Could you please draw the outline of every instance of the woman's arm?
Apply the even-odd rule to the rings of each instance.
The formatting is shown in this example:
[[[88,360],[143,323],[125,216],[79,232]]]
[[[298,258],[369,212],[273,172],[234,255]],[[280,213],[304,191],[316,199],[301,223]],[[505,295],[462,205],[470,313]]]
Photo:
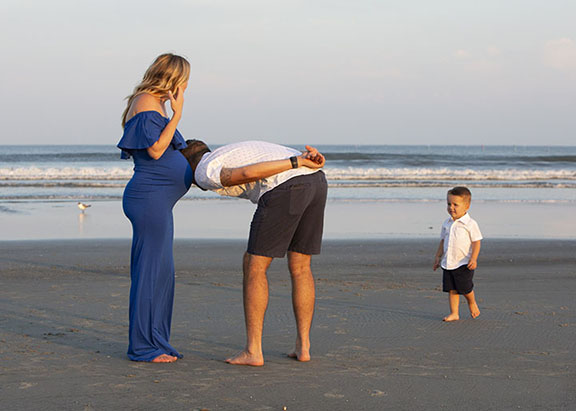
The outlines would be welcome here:
[[[170,144],[182,115],[182,110],[184,101],[183,94],[183,90],[179,87],[174,95],[169,91],[169,97],[173,113],[172,117],[160,134],[159,138],[152,146],[147,149],[148,154],[155,160],[158,160],[164,153]]]
[[[291,159],[283,159],[263,162],[236,168],[222,168],[220,176],[222,186],[233,186],[260,180],[280,173],[292,169]],[[298,163],[298,167],[304,166],[313,169],[318,169],[324,167],[325,161],[325,157],[312,147],[306,145],[307,151],[301,155],[296,157]]]

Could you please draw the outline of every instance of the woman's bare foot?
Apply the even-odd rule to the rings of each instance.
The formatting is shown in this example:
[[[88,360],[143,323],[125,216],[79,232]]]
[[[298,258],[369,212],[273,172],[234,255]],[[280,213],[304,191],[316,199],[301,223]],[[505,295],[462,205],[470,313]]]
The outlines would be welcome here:
[[[263,354],[251,354],[245,350],[225,360],[227,363],[235,365],[261,366],[265,365],[264,364]]]
[[[156,363],[170,363],[175,362],[178,358],[174,356],[171,356],[166,354],[162,354],[160,355],[149,362]]]
[[[469,306],[471,317],[475,319],[476,318],[480,315],[480,311],[476,303],[472,303],[474,304],[470,304]]]
[[[458,321],[459,319],[459,315],[455,314],[451,314],[445,317],[444,317],[443,321],[446,322]]]

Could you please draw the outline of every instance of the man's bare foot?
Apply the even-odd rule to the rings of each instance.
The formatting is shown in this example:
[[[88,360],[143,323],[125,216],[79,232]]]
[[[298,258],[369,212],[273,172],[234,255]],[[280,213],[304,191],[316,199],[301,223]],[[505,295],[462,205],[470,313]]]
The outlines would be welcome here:
[[[226,359],[226,362],[230,364],[237,365],[260,366],[264,366],[264,359],[262,354],[256,354],[254,355],[244,350],[240,352],[232,357]]]
[[[474,303],[469,306],[471,317],[475,319],[476,318],[480,315],[480,311],[476,303]]]
[[[459,319],[459,315],[455,314],[451,314],[445,317],[444,317],[443,321],[446,322],[458,321]]]
[[[310,361],[311,357],[308,350],[294,350],[294,351],[288,354],[287,353],[288,357],[293,358],[297,360],[302,362],[306,362]]]
[[[162,354],[160,355],[149,362],[156,363],[170,363],[175,362],[178,358],[174,356],[171,356],[166,354]]]

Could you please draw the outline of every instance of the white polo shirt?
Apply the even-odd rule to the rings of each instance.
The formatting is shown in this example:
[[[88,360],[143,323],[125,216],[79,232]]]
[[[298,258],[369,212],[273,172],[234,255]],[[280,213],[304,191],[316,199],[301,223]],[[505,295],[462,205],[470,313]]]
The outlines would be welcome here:
[[[195,180],[200,187],[216,192],[224,196],[238,197],[248,199],[256,204],[261,196],[289,179],[300,175],[311,174],[320,170],[306,167],[291,169],[257,181],[229,187],[223,187],[220,178],[222,168],[236,168],[266,161],[280,160],[301,155],[300,151],[280,145],[261,141],[247,141],[226,145],[218,148],[211,152],[204,154],[195,171]]]
[[[472,252],[471,242],[482,240],[483,238],[478,225],[476,221],[471,218],[468,213],[455,221],[450,217],[443,223],[441,231],[441,239],[444,240],[443,246],[444,250],[441,266],[443,269],[452,270],[469,263]]]

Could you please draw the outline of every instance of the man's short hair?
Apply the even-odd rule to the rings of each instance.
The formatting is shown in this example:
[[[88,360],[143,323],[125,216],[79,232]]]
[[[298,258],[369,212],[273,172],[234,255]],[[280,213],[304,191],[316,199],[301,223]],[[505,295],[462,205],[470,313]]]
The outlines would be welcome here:
[[[450,195],[457,196],[465,198],[469,203],[471,200],[471,196],[472,198],[471,192],[467,187],[461,186],[457,186],[447,191],[449,196]]]
[[[200,188],[205,191],[207,191],[198,185],[195,180],[194,173],[198,164],[202,158],[204,154],[211,151],[210,148],[202,141],[193,139],[191,140],[186,140],[187,147],[181,150],[181,152],[185,157],[188,161],[192,170],[192,182]]]

